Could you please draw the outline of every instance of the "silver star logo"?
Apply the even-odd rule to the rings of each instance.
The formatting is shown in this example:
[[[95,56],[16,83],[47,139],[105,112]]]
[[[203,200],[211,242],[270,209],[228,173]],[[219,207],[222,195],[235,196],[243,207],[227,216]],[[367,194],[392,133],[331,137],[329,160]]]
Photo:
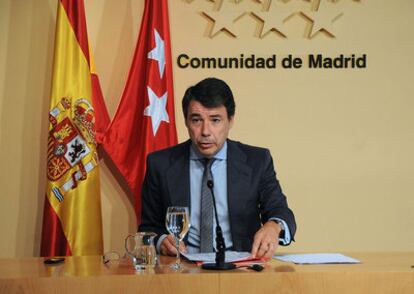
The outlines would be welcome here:
[[[155,60],[158,62],[158,66],[161,79],[162,79],[164,73],[165,63],[165,49],[164,42],[159,34],[155,28],[154,30],[154,37],[156,46],[148,53],[148,58]]]
[[[157,96],[151,88],[147,85],[147,91],[150,104],[146,107],[144,111],[144,115],[151,117],[153,133],[154,137],[155,137],[158,129],[162,121],[169,123],[169,116],[166,110],[166,106],[167,102],[168,92],[166,92],[160,97]]]

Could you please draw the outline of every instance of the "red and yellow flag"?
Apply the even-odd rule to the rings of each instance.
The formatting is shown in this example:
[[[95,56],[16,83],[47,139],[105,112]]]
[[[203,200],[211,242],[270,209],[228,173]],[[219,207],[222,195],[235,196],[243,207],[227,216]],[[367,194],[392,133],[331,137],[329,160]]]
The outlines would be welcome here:
[[[89,50],[83,0],[60,0],[58,3],[53,74],[49,118],[49,131],[47,157],[47,185],[42,234],[41,256],[70,255],[87,255],[102,254],[103,246],[100,188],[96,136],[96,131],[105,129],[109,122],[109,117],[103,103],[96,103],[96,101],[103,102],[97,77],[94,73]],[[97,113],[94,108],[95,104],[103,108]]]

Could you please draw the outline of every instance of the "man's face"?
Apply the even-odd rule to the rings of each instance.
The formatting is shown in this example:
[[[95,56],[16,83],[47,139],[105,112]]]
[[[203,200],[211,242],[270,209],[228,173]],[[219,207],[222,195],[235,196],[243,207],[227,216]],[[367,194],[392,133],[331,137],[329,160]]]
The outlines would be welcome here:
[[[213,157],[222,147],[228,136],[229,131],[233,123],[233,117],[228,118],[226,109],[223,105],[213,108],[207,108],[197,101],[191,100],[188,107],[188,112],[186,120],[186,126],[193,144],[202,156],[209,158]]]

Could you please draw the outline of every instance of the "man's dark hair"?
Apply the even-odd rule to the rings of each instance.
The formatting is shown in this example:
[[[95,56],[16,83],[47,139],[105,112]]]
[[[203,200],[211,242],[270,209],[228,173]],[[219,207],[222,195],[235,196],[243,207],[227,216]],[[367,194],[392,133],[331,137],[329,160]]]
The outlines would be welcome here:
[[[200,103],[207,108],[213,108],[218,107],[222,105],[226,108],[228,117],[229,119],[234,116],[235,112],[235,103],[232,92],[229,86],[223,81],[219,79],[215,78],[206,78],[195,85],[188,88],[185,93],[182,102],[182,107],[185,119],[187,118],[188,110],[189,105],[192,100],[196,101]]]

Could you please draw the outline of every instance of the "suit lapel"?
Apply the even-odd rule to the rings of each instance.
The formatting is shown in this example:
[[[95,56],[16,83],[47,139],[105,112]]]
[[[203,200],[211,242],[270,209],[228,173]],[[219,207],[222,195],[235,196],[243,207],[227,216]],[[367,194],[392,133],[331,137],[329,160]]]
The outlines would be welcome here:
[[[170,166],[166,172],[168,189],[172,206],[185,206],[190,207],[190,189],[189,166],[189,154],[190,142],[188,141],[179,145],[177,149],[171,154],[170,161]]]
[[[234,224],[236,222],[235,215],[239,215],[244,209],[244,205],[246,202],[249,195],[252,172],[251,167],[247,163],[247,159],[246,155],[238,146],[236,142],[228,140],[227,169],[227,175],[228,203],[230,219],[231,224]]]

